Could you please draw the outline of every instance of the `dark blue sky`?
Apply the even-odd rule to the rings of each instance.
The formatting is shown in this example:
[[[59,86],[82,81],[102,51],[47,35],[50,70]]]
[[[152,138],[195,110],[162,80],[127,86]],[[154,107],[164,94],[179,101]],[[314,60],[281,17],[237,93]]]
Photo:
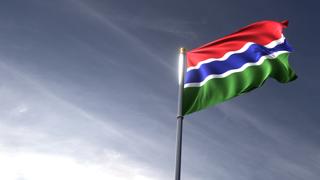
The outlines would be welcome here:
[[[291,22],[285,32],[286,37],[295,50],[288,59],[300,78],[290,84],[280,84],[271,79],[261,88],[252,92],[186,117],[184,129],[182,175],[183,180],[257,180],[300,180],[304,179],[317,180],[320,175],[320,129],[319,94],[320,89],[318,70],[319,65],[317,47],[320,29],[318,8],[320,4],[315,1],[244,1],[229,0],[213,1],[167,1],[137,0],[133,1],[107,0],[57,0],[53,1],[35,0],[24,1],[14,0],[1,0],[0,6],[0,169],[6,169],[5,173],[0,172],[0,179],[13,180],[89,179],[96,180],[104,179],[117,180],[123,179],[144,180],[173,179],[174,166],[177,90],[177,65],[178,49],[182,46],[191,49],[228,34],[248,24],[265,19],[280,21],[287,19]]]

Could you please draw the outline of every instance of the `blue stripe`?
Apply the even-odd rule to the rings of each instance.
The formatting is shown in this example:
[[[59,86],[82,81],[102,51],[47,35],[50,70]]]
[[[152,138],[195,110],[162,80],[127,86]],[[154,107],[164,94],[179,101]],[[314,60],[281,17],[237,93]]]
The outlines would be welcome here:
[[[261,57],[279,51],[292,51],[292,49],[286,40],[285,42],[274,47],[269,49],[263,46],[256,44],[252,44],[245,52],[231,55],[229,58],[224,61],[214,61],[206,64],[202,64],[199,69],[194,69],[190,71],[187,72],[185,78],[185,83],[196,83],[201,82],[208,76],[214,74],[221,74],[233,69],[237,69],[242,67],[245,64],[249,62],[253,63],[258,61]]]

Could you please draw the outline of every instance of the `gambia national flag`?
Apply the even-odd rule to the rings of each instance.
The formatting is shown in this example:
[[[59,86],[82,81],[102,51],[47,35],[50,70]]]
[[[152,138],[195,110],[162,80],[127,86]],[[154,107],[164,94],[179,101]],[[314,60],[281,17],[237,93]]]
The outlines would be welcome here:
[[[184,115],[194,112],[227,100],[231,98],[247,92],[263,85],[266,80],[271,77],[282,83],[286,83],[296,79],[296,75],[289,65],[288,60],[289,54],[292,50],[283,34],[283,29],[288,26],[288,21],[279,22],[271,21],[261,21],[245,27],[236,32],[217,40],[204,45],[200,47],[187,52],[187,70],[185,74],[182,109]]]

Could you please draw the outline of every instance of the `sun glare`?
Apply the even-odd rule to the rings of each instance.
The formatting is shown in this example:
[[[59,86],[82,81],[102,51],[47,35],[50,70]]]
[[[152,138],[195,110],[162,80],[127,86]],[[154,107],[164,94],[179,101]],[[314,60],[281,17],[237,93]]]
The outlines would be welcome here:
[[[125,165],[120,167],[116,164],[113,164],[105,166],[100,164],[88,163],[76,160],[70,157],[46,154],[30,153],[6,153],[0,152],[0,167],[1,171],[0,175],[0,179],[7,180],[21,180],[19,179],[28,180],[73,180],[126,180],[130,179],[135,180],[150,180],[152,179],[143,175],[137,170],[131,167],[125,166]]]

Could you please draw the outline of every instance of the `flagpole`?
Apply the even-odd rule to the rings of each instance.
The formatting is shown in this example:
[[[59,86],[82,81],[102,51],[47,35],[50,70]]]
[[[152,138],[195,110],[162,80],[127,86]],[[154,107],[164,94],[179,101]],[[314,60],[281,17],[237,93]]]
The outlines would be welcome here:
[[[182,143],[182,139],[183,121],[184,117],[182,113],[182,101],[184,86],[184,79],[185,65],[186,53],[186,49],[184,48],[180,48],[179,59],[179,81],[178,100],[177,120],[176,143],[176,159],[175,176],[175,180],[180,180],[181,174],[181,161]]]

